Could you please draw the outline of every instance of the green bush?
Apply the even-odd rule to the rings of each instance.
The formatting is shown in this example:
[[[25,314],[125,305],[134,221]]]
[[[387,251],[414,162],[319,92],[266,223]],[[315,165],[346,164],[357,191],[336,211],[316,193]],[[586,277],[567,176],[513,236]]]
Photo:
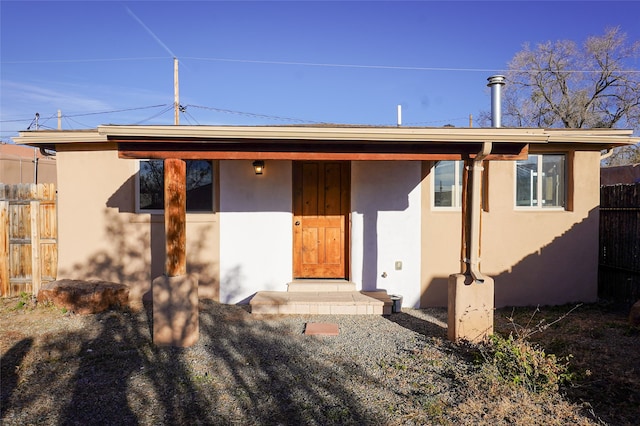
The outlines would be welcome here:
[[[22,292],[21,291],[19,299],[16,305],[13,309],[14,310],[19,310],[28,307],[32,297],[30,293]]]
[[[522,386],[530,391],[539,393],[557,390],[560,384],[570,381],[571,375],[568,371],[568,358],[558,359],[554,354],[546,354],[543,349],[532,344],[523,337],[515,337],[511,334],[506,338],[495,333],[481,350],[484,359],[492,364],[499,374],[501,379],[514,385]]]

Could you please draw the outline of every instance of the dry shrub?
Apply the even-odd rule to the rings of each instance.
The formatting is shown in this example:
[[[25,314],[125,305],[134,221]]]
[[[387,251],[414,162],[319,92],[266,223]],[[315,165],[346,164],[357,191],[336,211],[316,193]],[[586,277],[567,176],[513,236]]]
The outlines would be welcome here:
[[[554,392],[558,390],[559,385],[570,381],[571,375],[568,370],[568,357],[560,360],[553,354],[548,354],[540,347],[531,343],[522,337],[516,337],[512,334],[505,338],[495,333],[486,344],[481,346],[480,349],[483,359],[495,367],[495,371],[503,381],[526,388],[530,392],[540,393],[545,392]]]
[[[502,380],[498,377],[492,364],[483,364],[478,372],[467,376],[462,390],[463,398],[448,412],[451,425],[472,425],[476,426],[511,425],[531,426],[536,425],[552,426],[577,425],[597,425],[594,421],[582,414],[580,407],[567,401],[557,392],[546,392],[540,393],[532,392],[520,386],[515,386]]]
[[[570,382],[572,375],[569,371],[569,361],[571,354],[561,358],[553,354],[547,354],[543,348],[530,342],[530,337],[547,329],[565,318],[581,305],[579,304],[549,324],[544,318],[534,324],[534,318],[540,311],[538,306],[533,312],[525,325],[518,325],[513,318],[513,311],[509,320],[513,330],[506,338],[498,334],[491,335],[486,343],[479,345],[479,351],[485,363],[491,364],[500,379],[515,386],[521,386],[531,392],[538,393],[557,392],[560,385]]]

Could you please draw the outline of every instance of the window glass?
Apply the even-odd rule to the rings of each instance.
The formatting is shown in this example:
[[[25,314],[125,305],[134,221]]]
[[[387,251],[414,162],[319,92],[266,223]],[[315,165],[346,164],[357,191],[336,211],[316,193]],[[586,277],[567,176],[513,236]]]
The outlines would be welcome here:
[[[527,160],[519,160],[516,164],[516,206],[540,208],[559,207],[565,207],[565,156],[561,154],[545,154],[543,155],[530,155]]]
[[[139,174],[139,208],[142,210],[162,210],[164,207],[164,185],[163,160],[150,160],[148,161],[140,161]]]
[[[193,212],[200,211],[213,211],[213,170],[211,161],[201,160],[186,160],[186,209]],[[164,177],[163,160],[145,160],[140,162],[139,173],[139,210],[164,210]]]
[[[460,207],[461,202],[462,184],[462,161],[439,161],[434,168],[433,180],[434,188],[434,207]]]
[[[564,155],[544,155],[542,158],[542,206],[545,207],[564,207],[565,203],[565,184],[564,180],[565,172]]]
[[[537,189],[538,167],[538,156],[529,156],[528,160],[521,160],[517,161],[516,170],[516,206],[537,206]]]

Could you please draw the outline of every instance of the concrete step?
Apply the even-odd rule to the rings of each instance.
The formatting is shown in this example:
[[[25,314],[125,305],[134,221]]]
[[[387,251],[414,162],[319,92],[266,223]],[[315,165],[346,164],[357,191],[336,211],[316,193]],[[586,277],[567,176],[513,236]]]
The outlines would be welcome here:
[[[310,279],[306,280],[296,280],[287,284],[288,286],[288,292],[352,292],[356,291],[355,283],[344,280],[320,279]]]
[[[366,292],[352,291],[321,292],[299,291],[276,292],[272,291],[257,292],[250,302],[251,312],[257,314],[306,314],[329,315],[391,315],[392,302],[385,291]]]

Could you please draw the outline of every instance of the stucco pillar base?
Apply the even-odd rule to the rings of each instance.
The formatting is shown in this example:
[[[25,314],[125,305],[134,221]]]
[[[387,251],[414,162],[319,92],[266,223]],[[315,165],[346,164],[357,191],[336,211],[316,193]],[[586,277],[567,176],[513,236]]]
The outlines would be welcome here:
[[[199,336],[198,292],[197,288],[198,280],[196,275],[190,274],[171,277],[165,275],[155,278],[152,283],[153,311],[153,340],[156,345],[165,346],[187,347],[197,343]]]
[[[448,338],[452,341],[466,340],[472,342],[479,342],[484,340],[493,333],[494,303],[494,280],[486,275],[483,283],[474,282],[473,278],[469,275],[461,274],[454,274],[449,276],[448,287]]]

